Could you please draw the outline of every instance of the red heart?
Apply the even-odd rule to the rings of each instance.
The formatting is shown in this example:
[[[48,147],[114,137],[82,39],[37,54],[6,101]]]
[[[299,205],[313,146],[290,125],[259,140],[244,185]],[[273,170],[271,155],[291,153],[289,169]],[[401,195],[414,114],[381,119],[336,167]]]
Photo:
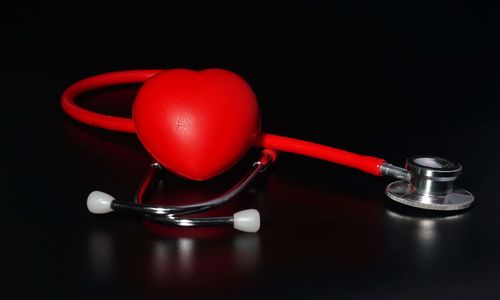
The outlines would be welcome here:
[[[133,118],[137,135],[149,153],[166,168],[179,175],[194,180],[206,180],[220,174],[238,162],[252,144],[260,131],[260,113],[254,92],[245,80],[230,71],[219,69],[209,69],[201,71],[195,71],[184,69],[175,69],[161,72],[146,81],[139,91],[133,106]]]

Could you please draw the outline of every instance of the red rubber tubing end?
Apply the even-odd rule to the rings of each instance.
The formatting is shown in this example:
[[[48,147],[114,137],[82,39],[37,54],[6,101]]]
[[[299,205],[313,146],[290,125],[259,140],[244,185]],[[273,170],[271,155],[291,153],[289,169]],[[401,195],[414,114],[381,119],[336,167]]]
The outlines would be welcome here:
[[[261,133],[255,142],[255,146],[261,147],[269,149],[297,154],[311,157],[354,168],[376,176],[382,176],[380,169],[380,167],[385,161],[384,159],[368,156],[361,155],[332,147],[310,142],[292,138],[265,133]]]

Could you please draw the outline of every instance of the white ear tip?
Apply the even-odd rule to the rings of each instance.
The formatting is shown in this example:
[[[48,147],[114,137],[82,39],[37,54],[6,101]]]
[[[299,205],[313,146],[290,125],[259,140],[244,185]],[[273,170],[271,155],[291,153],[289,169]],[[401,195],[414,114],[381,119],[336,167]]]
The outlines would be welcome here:
[[[246,232],[253,232],[251,233],[257,232],[260,228],[260,216],[259,212],[255,209],[246,209],[248,210],[243,210],[236,213],[233,216],[234,221],[233,226],[235,229]]]
[[[116,200],[112,196],[106,193],[99,191],[94,191],[89,194],[89,195],[87,199],[87,207],[90,212],[94,214],[103,214],[108,213],[112,211],[111,204],[113,200]]]

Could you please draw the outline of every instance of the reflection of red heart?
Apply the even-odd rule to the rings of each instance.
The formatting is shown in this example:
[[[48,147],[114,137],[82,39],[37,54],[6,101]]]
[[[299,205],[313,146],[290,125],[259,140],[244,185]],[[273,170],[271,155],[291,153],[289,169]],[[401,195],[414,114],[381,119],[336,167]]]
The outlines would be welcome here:
[[[136,97],[133,108],[133,118],[138,137],[151,155],[165,167],[174,173],[193,180],[205,180],[218,175],[234,165],[246,152],[253,143],[260,130],[260,114],[255,95],[249,85],[238,75],[222,69],[209,69],[199,72],[183,69],[162,71],[145,82]]]

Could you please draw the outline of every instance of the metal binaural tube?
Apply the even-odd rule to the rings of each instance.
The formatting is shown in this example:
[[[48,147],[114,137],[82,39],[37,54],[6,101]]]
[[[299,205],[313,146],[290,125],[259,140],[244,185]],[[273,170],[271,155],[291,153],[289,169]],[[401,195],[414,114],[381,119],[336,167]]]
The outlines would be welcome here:
[[[221,195],[213,199],[203,202],[189,205],[173,206],[166,206],[142,204],[142,197],[147,186],[158,172],[152,170],[158,170],[157,164],[152,164],[150,170],[141,184],[136,195],[135,203],[125,202],[113,202],[114,209],[128,210],[155,215],[175,215],[190,214],[207,210],[223,204],[227,202],[234,197],[249,185],[257,175],[265,170],[272,162],[272,160],[267,153],[263,153],[260,159],[252,164],[252,168],[243,178],[230,189]]]
[[[185,227],[202,226],[221,226],[219,225],[232,226],[234,229],[246,232],[257,232],[260,228],[260,213],[255,209],[247,209],[236,212],[232,216],[210,217],[182,217],[182,215],[192,214],[210,209],[223,204],[232,199],[251,183],[251,182],[259,173],[264,172],[267,168],[274,160],[277,154],[272,151],[268,150],[263,150],[260,159],[252,164],[252,168],[243,178],[230,189],[221,195],[211,200],[195,204],[176,206],[146,205],[141,202],[147,188],[162,168],[158,163],[153,163],[140,185],[135,198],[135,202],[128,202],[118,201],[110,195],[100,191],[94,191],[90,193],[87,199],[87,207],[90,212],[96,214],[105,214],[114,211],[128,211],[138,213],[151,220],[162,224]]]
[[[235,219],[231,216],[225,217],[216,217],[194,218],[181,218],[169,215],[164,216],[158,215],[149,215],[148,219],[161,224],[176,226],[184,227],[213,226],[232,225]]]

